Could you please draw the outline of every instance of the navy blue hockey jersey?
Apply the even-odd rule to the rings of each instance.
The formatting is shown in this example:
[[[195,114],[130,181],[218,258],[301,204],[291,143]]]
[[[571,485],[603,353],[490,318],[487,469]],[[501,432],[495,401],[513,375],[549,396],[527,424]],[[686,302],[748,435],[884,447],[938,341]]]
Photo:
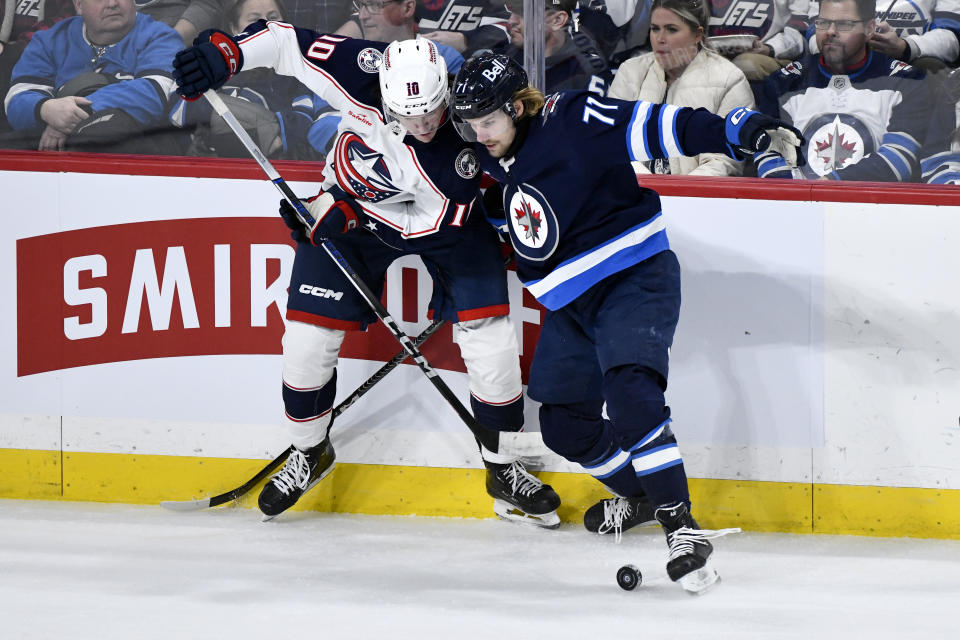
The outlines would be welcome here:
[[[559,309],[603,279],[669,248],[658,193],[640,186],[630,162],[713,152],[728,153],[723,119],[702,109],[602,98],[588,92],[563,91],[550,95],[541,114],[531,120],[524,144],[512,158],[493,159],[482,145],[478,147],[482,169],[503,185],[504,220],[491,221],[508,230],[516,253],[518,277],[539,302],[549,309]]]

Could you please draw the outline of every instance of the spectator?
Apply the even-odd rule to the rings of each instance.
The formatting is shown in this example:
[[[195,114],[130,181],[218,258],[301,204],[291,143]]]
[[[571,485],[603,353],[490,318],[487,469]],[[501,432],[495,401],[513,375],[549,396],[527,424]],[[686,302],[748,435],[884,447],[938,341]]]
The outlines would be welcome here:
[[[955,0],[876,0],[875,11],[877,25],[869,40],[870,47],[892,58],[918,66],[929,72],[937,72],[957,65],[960,54],[960,3]],[[808,33],[811,53],[819,52],[812,28]],[[810,0],[810,15],[816,15],[819,4],[817,0]]]
[[[924,72],[869,48],[869,39],[875,28],[874,0],[823,0],[814,23],[821,56],[809,55],[801,62],[795,62],[766,80],[757,101],[759,110],[789,122],[803,133],[806,143],[807,167],[798,173],[785,168],[784,159],[773,153],[758,154],[757,171],[761,177],[801,177],[842,180],[909,181],[917,178],[919,146],[926,132],[930,100]]]
[[[136,0],[136,8],[138,12],[149,16],[174,28],[185,44],[189,45],[200,31],[215,27],[222,13],[223,9],[223,0]]]
[[[804,35],[807,29],[809,8],[809,0],[715,0],[711,5],[710,31],[715,38],[712,45],[716,50],[733,61],[743,72],[749,81],[758,82],[806,54]]]
[[[76,15],[73,0],[37,0],[30,2],[19,2],[15,0],[0,0],[0,96],[5,96],[10,86],[10,79],[13,67],[19,59],[26,45],[35,32],[49,28],[64,18]],[[10,129],[5,117],[0,112],[0,134]]]
[[[219,92],[234,114],[265,154],[271,158],[311,160],[322,157],[309,144],[308,131],[314,119],[313,93],[293,77],[279,75],[271,69],[255,68],[239,72]],[[220,116],[216,114],[206,100],[188,101],[178,100],[171,113],[170,120],[174,125],[192,130],[193,134],[189,155],[231,157],[247,157],[247,151]],[[285,17],[285,8],[280,0],[229,0],[223,19],[223,26],[229,33],[238,34],[248,25],[261,19],[283,21]]]
[[[484,49],[500,49],[506,46],[508,40],[507,31],[508,14],[501,0],[424,0],[416,2],[416,21],[422,34],[437,43],[452,47],[468,59],[476,51]],[[357,37],[355,33],[339,31],[337,32]],[[385,0],[384,5],[388,3],[396,0]]]
[[[175,31],[147,16],[136,14],[133,0],[76,0],[77,16],[66,19],[34,36],[14,68],[11,83],[4,104],[8,119],[14,130],[4,142],[7,146],[45,150],[90,150],[138,153],[178,153],[176,136],[152,129],[161,123],[175,86],[171,74],[173,57],[183,45]]]
[[[703,0],[654,0],[651,17],[650,40],[653,52],[628,60],[621,65],[608,92],[609,97],[632,101],[640,100],[706,109],[722,117],[738,106],[754,107],[754,98],[743,72],[724,57],[704,46],[708,31],[709,13]],[[636,164],[634,168],[643,173],[707,175],[741,175],[743,164],[723,154],[706,153],[697,156],[660,159]]]
[[[616,68],[625,60],[650,50],[648,40],[652,0],[580,0],[581,22],[592,34],[612,67]],[[612,39],[591,24],[590,14],[604,14],[611,22],[616,30],[616,34]]]
[[[578,0],[546,0],[544,18],[545,92],[551,93],[561,90],[573,90],[586,89],[604,96],[612,78],[607,60],[601,53],[594,39],[584,31],[573,29],[573,13],[576,9]],[[524,24],[522,0],[507,0],[510,44],[504,53],[523,65]]]

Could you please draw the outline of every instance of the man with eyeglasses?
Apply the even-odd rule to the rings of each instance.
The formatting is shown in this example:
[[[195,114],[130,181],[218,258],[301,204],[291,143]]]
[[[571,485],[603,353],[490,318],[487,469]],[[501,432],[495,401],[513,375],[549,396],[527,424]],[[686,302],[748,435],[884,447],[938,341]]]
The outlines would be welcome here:
[[[939,72],[957,65],[960,60],[960,0],[875,0],[874,13],[876,24],[868,39],[868,46],[874,50],[923,69],[929,73]],[[807,34],[811,53],[819,52],[813,23]],[[810,0],[810,16],[815,17],[819,12],[818,0]]]
[[[486,470],[485,488],[499,517],[547,528],[557,528],[560,500],[554,490],[526,471],[517,452],[500,449],[500,432],[520,432],[524,423],[524,405],[517,334],[509,315],[509,299],[500,241],[485,217],[479,191],[480,173],[475,149],[456,134],[449,117],[450,75],[435,43],[424,38],[382,43],[304,30],[285,23],[259,20],[234,37],[217,30],[201,34],[194,46],[178,53],[173,64],[180,95],[189,101],[221,86],[242,69],[264,67],[298,79],[341,113],[338,134],[323,171],[322,190],[304,203],[318,223],[307,230],[285,200],[279,212],[298,240],[288,296],[283,349],[283,398],[288,435],[294,445],[283,469],[268,482],[259,496],[258,506],[268,519],[283,513],[333,470],[335,455],[329,434],[337,388],[338,355],[347,330],[364,330],[377,317],[318,242],[328,237],[377,296],[383,289],[386,270],[397,258],[419,255],[434,281],[432,307],[435,317],[449,319],[468,375],[471,407],[480,426],[477,445]]]
[[[813,22],[820,54],[809,55],[769,77],[757,94],[758,110],[789,122],[802,132],[806,142],[807,165],[799,169],[787,167],[783,159],[773,152],[759,154],[755,159],[758,176],[766,177],[875,181],[916,181],[918,177],[918,154],[929,120],[929,88],[923,71],[869,48],[868,41],[876,26],[874,0],[822,0],[818,14]]]
[[[574,15],[578,10],[578,0],[545,0],[544,26],[545,84],[544,90],[549,93],[561,90],[587,89],[604,96],[613,76],[609,66],[592,34],[580,28],[580,24],[574,24]],[[510,13],[510,45],[502,52],[522,64],[523,60],[524,31],[523,0],[507,0],[506,6]]]

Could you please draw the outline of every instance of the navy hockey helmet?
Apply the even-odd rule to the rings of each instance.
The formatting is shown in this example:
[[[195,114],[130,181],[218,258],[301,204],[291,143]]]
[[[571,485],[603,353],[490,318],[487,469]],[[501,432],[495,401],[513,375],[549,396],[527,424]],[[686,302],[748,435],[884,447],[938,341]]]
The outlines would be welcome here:
[[[480,118],[501,108],[512,120],[516,120],[516,112],[513,105],[513,97],[516,92],[528,86],[528,77],[522,66],[512,59],[502,54],[485,53],[475,56],[464,63],[458,72],[454,81],[453,102],[453,119],[457,129],[466,140],[476,140],[475,133],[462,120]]]

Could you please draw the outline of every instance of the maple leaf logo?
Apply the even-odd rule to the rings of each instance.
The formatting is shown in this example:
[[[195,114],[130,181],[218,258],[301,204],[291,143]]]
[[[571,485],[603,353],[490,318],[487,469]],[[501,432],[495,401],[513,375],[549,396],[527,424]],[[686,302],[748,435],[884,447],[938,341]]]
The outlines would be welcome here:
[[[816,149],[817,155],[828,170],[834,170],[842,168],[850,159],[854,157],[856,150],[856,141],[847,142],[844,138],[844,134],[840,132],[836,123],[833,132],[827,134],[827,140],[820,142],[816,142]]]
[[[542,221],[539,213],[533,210],[526,201],[522,201],[520,208],[514,209],[515,219],[518,226],[522,227],[525,233],[525,240],[540,241],[539,232]]]

